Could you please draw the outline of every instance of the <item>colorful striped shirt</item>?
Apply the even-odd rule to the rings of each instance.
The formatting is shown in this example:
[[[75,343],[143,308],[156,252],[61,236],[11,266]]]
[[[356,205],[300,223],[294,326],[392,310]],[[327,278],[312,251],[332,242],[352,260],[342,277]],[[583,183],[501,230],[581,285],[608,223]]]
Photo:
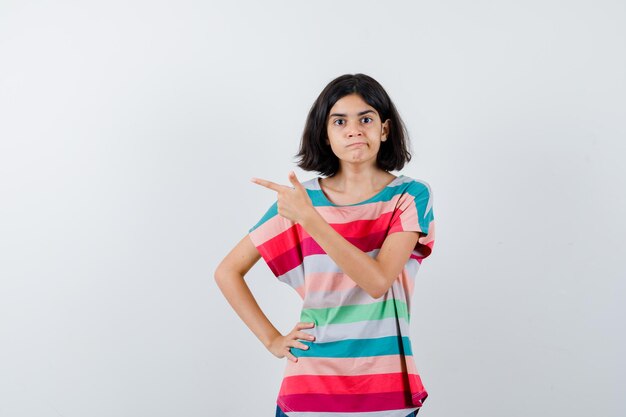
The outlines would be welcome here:
[[[302,330],[315,336],[315,341],[300,340],[310,349],[291,348],[291,353],[298,358],[297,362],[287,361],[276,404],[290,417],[368,416],[373,417],[403,417],[421,407],[428,394],[423,385],[415,365],[410,337],[411,300],[415,283],[415,277],[423,259],[431,254],[434,242],[433,200],[429,184],[400,174],[373,197],[356,204],[338,205],[331,202],[322,191],[318,177],[302,182],[316,210],[343,237],[372,258],[376,257],[386,237],[395,232],[410,231],[421,232],[418,241],[403,269],[384,296],[374,299],[341,270],[301,225],[278,215],[276,201],[249,231],[250,238],[271,271],[279,280],[294,288],[303,300],[300,322],[315,322],[315,327]]]

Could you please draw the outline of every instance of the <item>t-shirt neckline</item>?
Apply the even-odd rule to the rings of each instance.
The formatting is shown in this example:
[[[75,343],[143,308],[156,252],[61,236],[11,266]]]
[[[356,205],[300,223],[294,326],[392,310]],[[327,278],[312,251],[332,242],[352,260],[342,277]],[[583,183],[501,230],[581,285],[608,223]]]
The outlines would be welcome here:
[[[375,195],[363,201],[351,204],[344,205],[336,204],[329,200],[329,199],[324,192],[321,187],[320,180],[319,176],[315,178],[316,184],[324,201],[330,205],[336,207],[348,207],[357,206],[368,203],[375,200],[390,187],[395,183],[401,178],[405,176],[401,174],[396,177]]]

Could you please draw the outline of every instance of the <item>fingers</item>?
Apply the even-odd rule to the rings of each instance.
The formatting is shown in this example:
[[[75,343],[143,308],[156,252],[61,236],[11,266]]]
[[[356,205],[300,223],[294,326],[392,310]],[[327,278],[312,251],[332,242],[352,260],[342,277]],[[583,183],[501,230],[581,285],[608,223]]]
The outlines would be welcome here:
[[[299,322],[295,326],[293,331],[294,335],[298,337],[299,339],[308,340],[312,340],[310,341],[316,340],[314,336],[306,332],[302,331],[302,329],[304,329],[311,328],[315,326],[315,323],[311,322]]]
[[[265,187],[269,189],[271,189],[277,192],[284,188],[290,188],[267,180],[256,178],[251,178],[251,181],[255,183]]]
[[[295,188],[301,188],[302,186],[302,185],[297,178],[296,174],[292,171],[289,174],[289,178],[290,182],[294,185]]]
[[[304,345],[308,350],[308,346],[300,342],[295,341],[295,339],[307,340],[311,341],[316,340],[314,336],[306,332],[302,331],[302,329],[311,328],[315,325],[315,323],[305,322],[299,322],[290,333],[289,337],[294,339],[295,345],[291,345],[294,347],[303,348]]]
[[[295,348],[303,350],[307,350],[311,347],[297,340],[298,339],[311,341],[315,340],[315,337],[301,330],[302,329],[311,328],[315,326],[315,323],[309,322],[298,322],[290,334],[287,337],[286,355],[288,359],[297,362],[297,358],[291,352],[291,348]]]
[[[289,341],[287,342],[287,346],[285,346],[286,351],[285,355],[288,359],[294,361],[292,362],[297,362],[297,358],[291,351],[292,348],[296,348],[302,350],[308,350],[310,347],[294,340],[293,341]]]
[[[311,347],[307,345],[294,339],[293,341],[288,342],[288,347],[291,348],[295,348],[303,350],[307,350]]]
[[[296,357],[290,352],[289,347],[287,347],[287,351],[285,357],[286,355],[288,359],[294,362],[297,362],[297,357]]]
[[[294,171],[291,171],[288,176],[291,183],[294,187],[289,187],[266,180],[253,177],[251,181],[257,184],[261,185],[265,187],[273,190],[277,192],[284,189],[303,188],[302,184],[299,181]]]
[[[299,332],[295,334],[298,336],[298,339],[308,340],[312,341],[316,338],[312,335],[302,331]]]

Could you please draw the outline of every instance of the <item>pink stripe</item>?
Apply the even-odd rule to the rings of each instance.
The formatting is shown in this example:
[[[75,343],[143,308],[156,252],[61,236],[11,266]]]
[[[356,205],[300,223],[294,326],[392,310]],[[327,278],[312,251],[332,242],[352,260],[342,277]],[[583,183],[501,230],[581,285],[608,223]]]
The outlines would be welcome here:
[[[292,249],[298,246],[300,242],[297,227],[294,225],[266,241],[261,245],[267,253],[276,254],[281,254],[288,250]]]
[[[418,243],[416,246],[416,250],[419,254],[416,258],[420,262],[431,254],[434,245],[435,233],[435,228],[436,228],[434,220],[431,220],[428,227],[428,235],[418,237]]]
[[[305,256],[326,253],[312,237],[299,225],[295,225],[264,242],[259,244],[261,233],[251,233],[259,252],[270,266],[275,274],[281,275],[299,265]],[[330,225],[350,242],[364,252],[368,252],[381,247],[386,235],[390,215],[385,215],[374,221],[358,221],[341,225]],[[358,233],[355,227],[365,231],[359,236],[353,236]],[[370,223],[365,225],[362,223]]]
[[[336,225],[330,225],[349,242],[364,252],[369,252],[375,249],[380,249],[386,237],[388,224],[381,223],[374,226],[384,226],[379,230],[370,230],[369,234],[360,236],[351,236]],[[302,240],[302,252],[303,256],[307,256],[321,254],[326,254],[325,250],[312,238],[302,229],[302,233],[308,236]]]
[[[299,394],[325,394],[332,395],[361,394],[377,394],[383,392],[396,392],[408,390],[405,377],[401,372],[396,373],[372,374],[351,376],[329,375],[325,376],[313,375],[301,375],[284,378],[281,387],[279,395],[283,396]]]
[[[375,219],[363,219],[346,222],[345,219],[340,223],[324,218],[338,233],[345,237],[359,239],[365,238],[372,234],[376,234],[387,231],[393,212],[385,212],[387,213],[382,213]],[[303,240],[307,238],[311,238],[309,234],[304,229],[300,227],[299,232]]]
[[[412,395],[411,397],[410,393],[402,392],[387,392],[362,394],[346,395],[306,394],[298,394],[282,396],[278,396],[278,402],[282,409],[287,412],[326,412],[330,413],[335,412],[362,412],[381,411],[417,407],[422,406],[422,399],[427,396],[426,390]]]
[[[399,277],[400,283],[404,289],[406,297],[406,299],[411,300],[414,288],[414,278],[408,273],[406,268],[403,268]]]
[[[299,357],[297,362],[287,361],[284,377],[310,374],[325,375],[362,375],[380,373],[407,372],[410,374],[416,374],[418,373],[412,356],[403,357],[399,355],[383,355],[385,356],[345,358],[339,358]]]
[[[375,219],[368,219],[345,222],[345,218],[340,218],[341,222],[334,222],[332,218],[323,217],[337,232],[361,250],[367,252],[381,247],[388,233],[392,233],[397,231],[412,230],[421,231],[416,221],[417,215],[414,205],[409,206],[410,208],[403,212],[396,211],[395,215],[401,217],[394,222],[392,218],[394,206],[389,205],[390,211],[378,215]],[[301,257],[316,254],[324,254],[325,252],[301,226],[276,215],[251,233],[257,245],[262,246],[265,253],[270,260],[299,245],[302,249]],[[420,242],[428,243],[425,236]]]
[[[341,208],[329,206],[316,206],[315,208],[329,224],[341,224],[350,223],[350,221],[346,222],[346,218],[358,218],[365,221],[378,219],[381,214],[391,214],[394,210],[400,196],[396,195],[391,200],[384,202],[371,203],[357,206],[351,206],[349,210],[349,216],[344,215]],[[263,243],[280,233],[292,227],[295,223],[277,214],[261,225],[251,233],[259,243]]]
[[[397,193],[391,200],[365,204],[356,206],[343,207],[325,206],[316,206],[315,209],[330,223],[341,224],[346,222],[346,218],[358,218],[364,220],[374,220],[379,217],[381,213],[393,212],[401,195]],[[343,213],[349,213],[347,215]]]
[[[321,272],[317,273],[308,273],[304,284],[295,290],[301,290],[305,293],[323,291],[323,292],[346,291],[357,287],[357,283],[347,275],[341,272],[337,273],[333,272]],[[412,294],[414,286],[414,281],[408,272],[406,268],[403,268],[398,278],[406,293],[408,294]]]
[[[295,224],[279,215],[275,215],[249,234],[254,235],[255,239],[260,244],[264,243],[279,234],[292,227]]]
[[[272,271],[276,276],[280,276],[298,266],[302,263],[301,256],[297,246],[277,256],[275,254],[272,258],[272,253],[268,251],[267,247],[262,245],[258,247],[259,253],[261,253]]]
[[[435,233],[436,225],[434,220],[431,220],[429,224],[428,231],[428,235],[423,236],[418,239],[419,242],[425,245],[427,245],[432,242],[434,242]],[[428,245],[431,246],[432,248],[432,245]]]
[[[318,273],[308,273],[305,283],[305,288],[306,292],[313,291],[344,291],[353,288],[357,286],[356,282],[352,280],[349,276],[342,272],[334,273],[336,272],[320,272]]]

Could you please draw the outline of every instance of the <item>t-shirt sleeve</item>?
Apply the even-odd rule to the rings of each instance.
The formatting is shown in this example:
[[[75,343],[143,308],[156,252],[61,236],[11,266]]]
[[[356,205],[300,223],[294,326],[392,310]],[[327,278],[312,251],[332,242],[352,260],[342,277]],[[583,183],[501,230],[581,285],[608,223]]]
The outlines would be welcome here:
[[[279,215],[277,209],[277,202],[274,203],[254,226],[249,229],[248,233],[252,242],[276,278],[281,276],[302,264],[302,260],[301,241],[298,227],[296,223]]]
[[[388,235],[396,232],[407,231],[415,231],[420,233],[416,246],[414,250],[420,257],[425,258],[431,254],[434,245],[435,235],[435,226],[433,208],[433,196],[429,184],[423,181],[413,181],[401,195],[392,216]]]

